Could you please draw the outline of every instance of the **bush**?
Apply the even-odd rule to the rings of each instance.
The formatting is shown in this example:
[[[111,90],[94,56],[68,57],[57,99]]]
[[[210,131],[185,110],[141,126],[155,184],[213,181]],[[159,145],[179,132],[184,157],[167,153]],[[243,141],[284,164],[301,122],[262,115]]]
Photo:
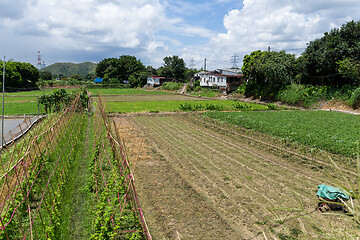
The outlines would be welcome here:
[[[232,93],[234,94],[238,94],[245,95],[246,85],[247,84],[243,84],[239,86],[237,90]]]
[[[276,105],[274,103],[271,103],[267,104],[268,109],[271,110],[277,110],[278,109]]]
[[[281,101],[286,103],[293,104],[302,104],[302,106],[307,108],[314,104],[315,103],[321,100],[326,100],[331,99],[332,93],[331,95],[332,90],[329,86],[318,87],[310,85],[303,85],[293,84],[288,86],[285,90],[283,90],[279,93],[277,98]]]
[[[179,110],[184,111],[194,111],[207,110],[216,111],[220,111],[224,108],[220,105],[212,104],[213,103],[207,104],[204,106],[201,104],[195,104],[193,105],[189,103],[183,103],[185,104],[180,104],[179,109]]]
[[[162,89],[172,91],[179,90],[181,86],[182,88],[183,84],[183,83],[170,82],[166,82],[162,85]]]
[[[350,99],[348,100],[348,104],[354,108],[355,109],[359,107],[360,101],[360,88],[356,88],[352,93]]]
[[[247,103],[241,102],[237,102],[233,104],[233,108],[236,110],[241,110],[251,108],[251,105]]]
[[[184,111],[192,111],[193,109],[192,105],[188,103],[183,103],[185,104],[180,104],[179,109],[179,110]]]
[[[211,104],[207,104],[205,107],[205,110],[220,111],[222,110],[222,106],[220,105]]]

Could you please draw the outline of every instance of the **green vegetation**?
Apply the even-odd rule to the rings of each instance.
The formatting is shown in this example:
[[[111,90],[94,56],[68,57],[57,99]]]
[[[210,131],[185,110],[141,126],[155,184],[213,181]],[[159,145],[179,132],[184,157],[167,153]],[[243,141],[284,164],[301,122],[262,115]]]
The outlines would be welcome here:
[[[33,97],[40,96],[46,94],[51,94],[58,89],[54,88],[53,89],[37,90],[30,91],[12,92],[5,92],[5,97],[8,96],[29,96]],[[72,92],[78,90],[76,89],[66,89],[67,92]],[[1,98],[2,96],[2,94],[0,94]]]
[[[209,98],[218,97],[220,95],[219,91],[208,88],[202,88],[200,86],[196,87],[195,87],[193,91],[187,93],[194,96],[209,97]]]
[[[220,121],[225,122],[276,136],[286,140],[292,141],[307,145],[316,148],[327,150],[331,152],[348,156],[356,156],[355,142],[360,140],[360,122],[358,116],[329,111],[274,111],[272,112],[205,112],[204,116],[216,119]]]
[[[51,72],[54,78],[55,77],[60,77],[58,78],[69,77],[78,74],[84,78],[89,74],[93,73],[95,70],[97,64],[95,63],[89,62],[85,62],[77,64],[73,63],[57,63],[53,64],[41,69],[41,72]],[[43,79],[46,80],[50,80],[48,79]]]
[[[39,98],[39,103],[43,105],[45,110],[45,114],[53,112],[51,111],[58,112],[62,110],[62,109],[75,99],[78,92],[74,92],[71,94],[67,93],[65,89],[61,89],[53,92],[52,94],[48,95],[44,95]],[[88,110],[89,97],[88,97],[86,89],[81,89],[79,95],[79,100],[82,106],[82,109],[86,111]]]
[[[36,85],[39,79],[39,72],[37,68],[29,63],[24,63],[11,61],[7,61],[5,65],[6,65],[5,76],[6,81],[5,82],[5,90],[8,91],[15,91],[19,89],[23,89],[25,90],[29,89],[36,88]],[[3,61],[0,60],[0,76],[3,76]],[[2,85],[2,80],[0,85],[1,87]]]
[[[26,114],[33,115],[40,113],[45,113],[46,111],[43,104],[41,104],[41,98],[45,98],[50,99],[49,96],[55,96],[56,92],[60,93],[60,90],[54,89],[45,89],[45,96],[43,90],[29,91],[21,92],[5,93],[5,106],[4,111],[5,115],[22,115]],[[66,91],[66,94],[70,96],[70,95],[74,96],[74,92],[78,89],[61,89],[61,91]],[[39,110],[38,107],[38,97],[39,99]],[[2,97],[0,94],[0,100]]]
[[[170,93],[158,91],[148,91],[141,89],[130,89],[114,88],[110,88],[108,89],[90,89],[91,94],[95,96],[96,95],[100,94],[105,96],[106,95],[151,95],[168,94],[172,94]]]
[[[296,74],[295,62],[296,62],[295,56],[291,54],[287,54],[283,51],[279,52],[258,51],[253,52],[249,55],[244,56],[244,64],[242,68],[243,74],[249,80],[245,84],[245,95],[265,98],[275,99],[279,90],[283,89],[292,82]]]
[[[10,103],[5,103],[4,114],[7,115],[23,115],[25,114],[34,115],[38,114],[38,106],[37,102],[20,102],[22,103],[16,102],[8,102]],[[40,113],[44,112],[44,110],[43,106],[39,106],[39,111]]]
[[[334,88],[327,86],[320,87],[309,85],[304,85],[292,84],[294,85],[289,85],[286,89],[282,90],[278,95],[278,100],[290,104],[297,104],[301,105],[306,108],[308,108],[319,102],[321,100],[325,100],[327,101],[333,99],[340,101],[347,102],[351,106],[356,107],[356,100],[355,96],[353,92],[355,88],[349,85],[345,85],[341,88]]]
[[[136,57],[127,55],[123,55],[118,58],[108,58],[100,61],[96,67],[95,71],[97,76],[103,78],[103,84],[120,84],[124,81],[129,81],[130,85],[134,87],[140,86],[141,87],[146,84],[147,77],[154,74],[148,70],[141,62],[141,61],[136,59]]]
[[[141,112],[148,112],[171,111],[169,112],[178,111],[210,110],[222,110],[227,111],[234,110],[233,105],[237,101],[219,100],[210,100],[208,101],[196,101],[194,104],[194,101],[156,101],[122,102],[108,102],[106,106],[106,111],[110,113],[118,113]],[[255,104],[251,104],[252,107],[251,110],[267,110],[269,107],[261,105]]]
[[[166,82],[162,85],[162,89],[164,90],[175,91],[180,89],[180,86],[181,88],[184,84],[182,83],[170,82]]]
[[[186,74],[187,70],[185,66],[185,63],[183,59],[178,57],[179,56],[171,56],[173,57],[168,56],[163,59],[164,63],[157,71],[159,75],[168,78],[173,78],[180,81],[184,81],[186,77]]]
[[[349,105],[351,105],[354,109],[359,107],[360,101],[360,88],[356,88],[352,93],[350,99],[348,101]]]
[[[301,104],[305,107],[309,107],[319,100],[328,100],[333,98],[345,101],[354,107],[358,107],[356,101],[354,102],[355,95],[350,101],[351,92],[347,91],[342,91],[346,89],[352,91],[360,84],[360,59],[359,55],[360,47],[360,22],[350,21],[339,28],[335,28],[328,32],[324,33],[323,37],[310,42],[305,50],[298,59],[294,55],[283,52],[275,52],[255,51],[245,56],[242,71],[247,81],[239,90],[248,97],[254,97],[275,100],[280,100],[292,104]]]

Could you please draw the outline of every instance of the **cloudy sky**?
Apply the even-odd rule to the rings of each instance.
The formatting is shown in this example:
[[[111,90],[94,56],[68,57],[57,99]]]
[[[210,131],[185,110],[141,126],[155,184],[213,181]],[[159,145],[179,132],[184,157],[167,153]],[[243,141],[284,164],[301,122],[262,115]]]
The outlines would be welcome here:
[[[0,0],[0,56],[37,65],[37,52],[41,51],[42,60],[48,65],[57,62],[82,62],[87,61],[98,62],[105,58],[118,57],[124,54],[136,56],[146,65],[157,67],[162,66],[162,59],[167,56],[178,55],[184,59],[188,67],[203,67],[204,58],[208,59],[207,68],[211,70],[220,67],[229,67],[233,65],[231,59],[237,59],[240,67],[244,55],[256,50],[267,50],[268,46],[275,51],[283,50],[300,55],[308,42],[322,36],[326,32],[351,20],[359,21],[360,15],[360,0],[201,0],[184,1],[180,0]]]

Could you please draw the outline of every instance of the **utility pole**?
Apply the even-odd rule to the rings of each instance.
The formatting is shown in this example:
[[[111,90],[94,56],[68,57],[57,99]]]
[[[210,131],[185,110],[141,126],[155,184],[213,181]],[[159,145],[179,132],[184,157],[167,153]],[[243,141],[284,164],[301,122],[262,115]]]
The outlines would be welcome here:
[[[5,59],[6,59],[4,55],[3,70],[3,80],[2,87],[3,85],[2,95],[3,93],[2,100],[2,126],[1,143],[1,149],[3,148],[4,142],[3,143],[4,137],[4,98],[5,82]]]
[[[204,71],[206,71],[206,63],[207,59],[205,57],[204,59]]]
[[[271,47],[269,45],[268,48],[268,52],[270,52]]]

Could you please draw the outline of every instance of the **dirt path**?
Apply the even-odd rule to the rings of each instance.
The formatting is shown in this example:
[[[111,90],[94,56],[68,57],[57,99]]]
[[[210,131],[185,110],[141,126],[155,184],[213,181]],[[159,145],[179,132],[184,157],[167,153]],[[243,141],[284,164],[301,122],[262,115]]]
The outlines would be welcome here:
[[[332,234],[343,234],[342,230],[353,226],[351,219],[343,215],[324,215],[314,211],[317,203],[316,194],[318,184],[333,182],[334,169],[329,165],[293,154],[280,146],[273,148],[256,140],[257,136],[243,137],[234,130],[223,126],[216,128],[214,124],[194,115],[176,115],[142,116],[118,118],[117,123],[126,127],[129,142],[136,137],[146,139],[144,151],[148,153],[147,157],[140,160],[136,163],[135,175],[140,201],[154,239],[262,239],[266,237],[277,238],[312,238],[321,236],[321,230],[328,230]]]

